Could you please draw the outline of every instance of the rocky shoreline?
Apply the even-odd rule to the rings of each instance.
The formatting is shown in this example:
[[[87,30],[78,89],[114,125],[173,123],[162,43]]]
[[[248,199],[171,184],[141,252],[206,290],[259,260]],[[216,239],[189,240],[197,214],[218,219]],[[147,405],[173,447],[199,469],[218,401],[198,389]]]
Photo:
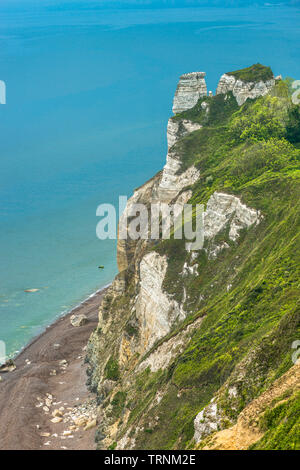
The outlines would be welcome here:
[[[0,450],[34,450],[41,449],[68,450],[95,449],[94,436],[97,422],[95,397],[88,392],[86,385],[86,366],[84,362],[86,345],[91,334],[98,322],[98,310],[106,287],[93,295],[66,315],[61,317],[25,347],[15,359],[16,368],[13,372],[1,373],[0,390]],[[74,318],[86,318],[79,326],[74,326]]]

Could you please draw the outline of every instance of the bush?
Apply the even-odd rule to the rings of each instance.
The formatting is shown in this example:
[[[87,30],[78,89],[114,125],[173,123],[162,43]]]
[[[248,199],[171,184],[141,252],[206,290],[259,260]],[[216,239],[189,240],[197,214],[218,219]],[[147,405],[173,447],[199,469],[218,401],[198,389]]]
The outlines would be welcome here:
[[[107,379],[116,381],[119,380],[120,376],[119,368],[117,360],[116,360],[111,357],[108,361],[105,367],[105,375]]]
[[[285,132],[283,120],[285,113],[281,101],[278,97],[268,95],[259,99],[251,106],[242,109],[238,112],[234,114],[229,127],[230,132],[232,136],[236,141],[256,140],[267,140],[273,137],[280,138],[284,136]]]
[[[125,392],[118,391],[115,395],[111,402],[112,407],[113,405],[112,413],[116,418],[120,416],[125,406],[126,400],[126,396],[127,396]]]
[[[299,104],[298,106],[295,105],[290,108],[288,115],[288,118],[286,128],[286,138],[289,142],[293,143],[300,142],[300,108]]]
[[[113,444],[111,444],[108,448],[108,450],[115,450],[117,446],[117,442],[113,442]]]
[[[243,151],[239,151],[239,156],[234,160],[232,171],[233,176],[238,177],[241,182],[246,182],[259,176],[264,172],[269,170],[274,171],[279,171],[288,165],[289,162],[296,161],[299,156],[299,152],[288,142],[284,139],[277,139],[273,138],[267,141],[259,142],[247,148]]]
[[[300,421],[300,394],[298,393],[288,400],[282,403],[278,404],[275,408],[266,410],[266,411],[260,420],[260,427],[265,433],[262,439],[252,446],[251,449],[268,450],[299,450],[300,448],[299,419]]]

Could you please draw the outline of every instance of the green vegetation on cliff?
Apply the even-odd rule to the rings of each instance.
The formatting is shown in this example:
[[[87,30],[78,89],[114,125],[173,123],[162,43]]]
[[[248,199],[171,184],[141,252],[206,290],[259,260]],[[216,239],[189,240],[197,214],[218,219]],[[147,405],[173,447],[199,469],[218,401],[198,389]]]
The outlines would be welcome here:
[[[300,450],[300,392],[293,397],[286,401],[265,412],[260,422],[261,430],[265,433],[263,438],[251,447],[252,450]]]

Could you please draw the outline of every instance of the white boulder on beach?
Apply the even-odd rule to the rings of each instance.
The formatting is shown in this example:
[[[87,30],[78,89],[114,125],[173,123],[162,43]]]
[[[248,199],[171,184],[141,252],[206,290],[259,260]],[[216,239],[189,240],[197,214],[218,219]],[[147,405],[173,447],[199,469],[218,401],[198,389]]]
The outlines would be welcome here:
[[[86,315],[82,314],[77,315],[73,314],[72,316],[71,314],[70,321],[71,325],[75,327],[79,327],[87,323],[88,319],[87,319]]]

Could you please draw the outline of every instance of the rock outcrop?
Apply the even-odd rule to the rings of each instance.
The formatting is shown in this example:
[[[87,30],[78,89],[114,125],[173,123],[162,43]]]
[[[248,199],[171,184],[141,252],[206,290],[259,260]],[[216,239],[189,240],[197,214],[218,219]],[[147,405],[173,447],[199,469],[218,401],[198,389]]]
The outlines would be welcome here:
[[[185,136],[194,131],[201,129],[203,126],[198,123],[185,119],[176,119],[170,118],[168,122],[167,131],[167,136],[168,150],[181,138]]]
[[[179,156],[174,152],[168,152],[166,164],[163,169],[162,176],[157,191],[159,200],[162,202],[168,203],[172,201],[181,190],[187,186],[193,185],[199,178],[200,174],[199,170],[192,166],[182,173],[180,171],[182,163]]]
[[[194,435],[195,442],[198,443],[205,437],[218,430],[220,422],[220,417],[218,411],[218,407],[216,403],[215,404],[215,399],[212,399],[209,405],[202,410],[197,416],[194,421],[195,434]]]
[[[259,211],[249,208],[241,202],[241,201],[238,197],[228,194],[215,192],[210,198],[207,204],[206,210],[204,214],[204,237],[208,239],[214,238],[220,231],[224,229],[227,224],[229,224],[229,237],[231,241],[236,241],[239,235],[239,231],[244,228],[248,228],[254,224],[258,224],[261,216]]]
[[[10,359],[5,362],[5,363],[0,365],[0,372],[2,373],[9,372],[13,372],[16,368],[16,366],[13,360],[11,359]]]
[[[275,78],[265,81],[261,80],[257,82],[249,81],[249,82],[238,79],[235,76],[227,74],[223,74],[221,77],[218,85],[216,94],[225,94],[231,91],[235,97],[240,107],[248,98],[253,99],[265,95],[274,87],[275,83]]]
[[[156,372],[161,369],[163,370],[167,368],[174,358],[177,355],[184,350],[184,346],[188,343],[193,333],[201,324],[204,318],[200,318],[196,320],[196,321],[189,325],[177,335],[166,341],[160,346],[141,363],[138,369],[142,371],[150,367],[152,372]]]
[[[206,72],[193,72],[191,73],[183,74],[180,78],[175,95],[173,103],[173,113],[175,114],[180,113],[195,106],[200,97],[207,96],[207,88],[205,80]]]

